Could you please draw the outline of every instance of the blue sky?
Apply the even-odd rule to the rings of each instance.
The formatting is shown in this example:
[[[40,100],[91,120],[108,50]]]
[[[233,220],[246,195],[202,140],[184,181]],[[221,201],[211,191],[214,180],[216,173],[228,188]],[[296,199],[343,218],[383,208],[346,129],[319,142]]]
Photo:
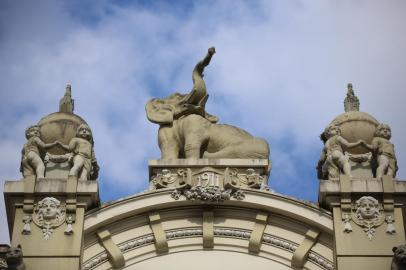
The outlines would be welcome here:
[[[145,103],[152,97],[164,97],[176,91],[187,93],[192,87],[191,72],[196,62],[204,56],[208,47],[215,46],[217,52],[204,74],[210,97],[207,103],[207,111],[220,117],[220,122],[242,127],[255,136],[266,138],[270,145],[273,167],[269,185],[278,192],[306,200],[317,201],[318,185],[315,169],[322,145],[318,136],[329,122],[344,111],[343,106],[347,83],[351,81],[361,102],[361,111],[367,111],[380,121],[391,125],[400,168],[397,178],[406,179],[406,129],[402,115],[406,115],[405,98],[406,76],[406,30],[406,1],[328,1],[324,0],[254,1],[222,0],[216,1],[36,1],[0,1],[0,109],[0,192],[5,180],[17,180],[21,178],[19,171],[20,151],[25,141],[24,130],[47,114],[57,111],[66,84],[71,82],[76,113],[85,119],[93,130],[96,154],[101,168],[99,181],[102,201],[108,201],[131,195],[148,188],[147,160],[158,158],[160,154],[157,142],[157,126],[147,121],[144,110]],[[3,217],[0,222],[0,242],[8,242],[6,221]],[[5,217],[4,201],[0,198],[0,216]]]

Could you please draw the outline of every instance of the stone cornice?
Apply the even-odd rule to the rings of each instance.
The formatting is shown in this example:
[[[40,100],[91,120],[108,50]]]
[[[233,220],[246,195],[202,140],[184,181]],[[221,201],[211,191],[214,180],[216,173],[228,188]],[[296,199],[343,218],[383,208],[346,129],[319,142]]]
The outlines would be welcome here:
[[[250,208],[276,213],[285,216],[296,219],[315,227],[329,234],[333,234],[333,227],[332,218],[330,213],[322,209],[310,204],[271,192],[248,189],[244,189],[244,193],[246,194],[246,198],[242,201],[234,199],[219,203],[203,203],[200,201],[192,201],[181,198],[177,200],[172,199],[170,195],[174,189],[160,189],[162,190],[147,192],[143,193],[104,205],[98,209],[87,213],[84,226],[85,234],[94,231],[101,227],[125,218],[136,215],[145,214],[150,210],[173,209],[179,207],[211,205]]]

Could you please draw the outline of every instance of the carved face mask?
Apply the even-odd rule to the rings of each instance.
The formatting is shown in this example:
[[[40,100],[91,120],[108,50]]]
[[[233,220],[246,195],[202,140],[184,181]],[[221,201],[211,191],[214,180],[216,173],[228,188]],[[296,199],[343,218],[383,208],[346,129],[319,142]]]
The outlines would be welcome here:
[[[54,202],[50,201],[46,202],[44,202],[43,207],[43,215],[44,219],[50,220],[48,219],[54,219],[56,217],[57,213],[57,206]]]
[[[361,203],[359,210],[360,213],[362,218],[367,219],[371,219],[375,217],[375,214],[377,210],[373,202],[369,200],[363,200]]]

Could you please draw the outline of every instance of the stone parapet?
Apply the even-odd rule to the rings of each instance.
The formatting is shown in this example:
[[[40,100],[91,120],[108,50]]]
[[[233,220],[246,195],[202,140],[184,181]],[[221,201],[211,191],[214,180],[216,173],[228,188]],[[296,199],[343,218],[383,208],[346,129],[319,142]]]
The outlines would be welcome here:
[[[149,167],[150,190],[156,190],[164,188],[176,188],[171,197],[177,200],[183,195],[189,200],[218,201],[228,200],[232,197],[241,200],[245,198],[242,189],[256,189],[269,190],[267,185],[270,171],[270,162],[266,159],[174,159],[172,160],[149,160]]]

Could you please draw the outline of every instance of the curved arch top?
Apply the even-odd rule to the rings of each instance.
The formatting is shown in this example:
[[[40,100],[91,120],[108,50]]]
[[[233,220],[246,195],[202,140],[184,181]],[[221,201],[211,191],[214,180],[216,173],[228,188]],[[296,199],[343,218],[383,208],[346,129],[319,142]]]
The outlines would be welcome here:
[[[237,268],[242,266],[243,259],[245,269],[248,265],[257,269],[273,268],[278,269],[291,269],[292,257],[307,238],[308,232],[316,232],[318,236],[308,251],[304,269],[333,269],[333,223],[331,214],[315,205],[277,194],[272,192],[245,189],[245,200],[233,199],[218,203],[187,200],[182,196],[178,201],[171,197],[172,189],[161,189],[163,190],[146,192],[106,204],[86,214],[84,223],[85,239],[83,266],[85,270],[113,269],[114,259],[109,249],[115,249],[124,261],[125,269],[152,269],[162,264],[174,266],[182,258],[184,266],[178,266],[177,269],[199,269],[203,265],[195,266],[196,261],[212,260],[216,256],[233,262]],[[100,231],[108,232],[111,242],[107,243],[97,235]]]

